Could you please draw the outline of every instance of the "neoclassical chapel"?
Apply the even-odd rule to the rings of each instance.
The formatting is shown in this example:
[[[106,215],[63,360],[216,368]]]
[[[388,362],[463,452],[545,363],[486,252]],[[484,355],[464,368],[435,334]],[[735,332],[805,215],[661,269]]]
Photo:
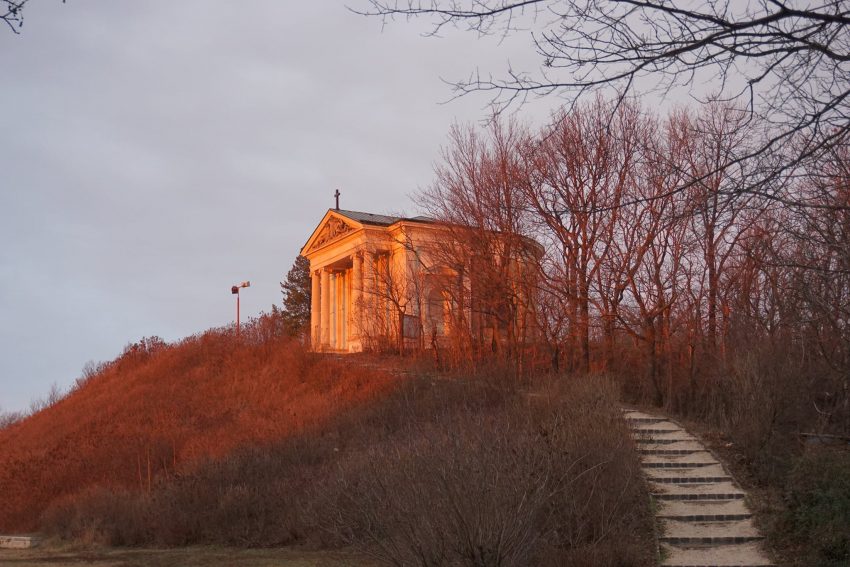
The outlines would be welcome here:
[[[422,302],[410,301],[412,293],[425,293],[417,284],[425,279],[420,265],[425,243],[434,238],[436,223],[425,217],[405,218],[336,209],[329,209],[300,252],[309,260],[312,281],[311,342],[314,350],[356,352],[375,346],[370,344],[398,333],[394,310],[395,303],[409,303],[410,317],[421,318]],[[443,333],[444,304],[442,295],[427,305],[425,316],[439,332]],[[409,326],[405,334],[414,335],[419,331]]]
[[[329,208],[300,252],[309,260],[312,286],[310,339],[313,350],[343,352],[397,348],[437,346],[441,341],[465,335],[478,344],[487,344],[504,336],[507,327],[528,337],[532,300],[519,284],[532,271],[527,268],[539,260],[543,249],[533,240],[516,236],[512,241],[516,254],[505,256],[503,245],[510,237],[494,231],[480,231],[496,246],[470,255],[464,233],[470,227],[442,224],[426,217],[399,217]],[[503,283],[494,290],[478,276],[491,271],[487,266],[506,266],[495,278]],[[490,300],[485,309],[483,298],[488,292]]]

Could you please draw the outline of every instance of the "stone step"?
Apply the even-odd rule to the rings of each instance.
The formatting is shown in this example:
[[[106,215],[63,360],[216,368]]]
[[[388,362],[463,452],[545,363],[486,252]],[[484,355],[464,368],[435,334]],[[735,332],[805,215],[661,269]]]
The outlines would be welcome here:
[[[680,442],[656,444],[640,444],[638,450],[641,454],[672,455],[684,455],[706,451],[705,447],[700,443],[695,441],[678,441]]]
[[[26,549],[36,547],[40,544],[41,540],[40,536],[34,535],[0,535],[0,549]]]
[[[681,521],[724,521],[749,519],[753,516],[742,499],[724,501],[684,501],[670,500],[657,502],[656,515],[659,518],[673,519]]]
[[[673,476],[668,472],[668,476],[660,476],[651,478],[653,482],[669,484],[708,484],[732,481],[730,476],[704,476],[700,477],[692,476]],[[653,469],[656,470],[663,471],[666,469]]]
[[[673,471],[660,468],[650,468],[644,469],[644,473],[648,480],[658,482],[672,482],[687,483],[694,482],[702,484],[709,482],[729,481],[731,478],[720,463],[713,465],[705,465],[689,468],[678,468]],[[668,479],[680,479],[677,481]]]
[[[629,425],[632,430],[639,431],[650,429],[661,426],[661,427],[674,429],[678,431],[684,431],[684,429],[678,424],[666,418],[658,418],[656,419],[652,419],[652,421],[643,423],[639,422],[634,422]]]
[[[653,423],[666,421],[666,417],[661,417],[636,411],[625,412],[622,417],[628,422],[632,424],[645,423]]]
[[[669,442],[664,442],[658,443],[647,440],[642,440],[640,444],[640,449],[647,449],[656,448],[667,450],[676,450],[674,449],[697,451],[702,451],[706,450],[705,446],[701,443],[695,440],[677,440]]]
[[[704,484],[681,484],[659,483],[650,480],[650,490],[655,498],[661,500],[735,500],[744,498],[745,493],[730,482],[724,482]]]
[[[638,447],[644,447],[653,445],[657,445],[661,446],[688,441],[697,441],[692,438],[671,438],[661,439],[650,436],[645,437],[635,437],[634,440]]]
[[[632,430],[633,436],[635,437],[639,437],[643,435],[657,435],[662,434],[681,433],[681,430],[668,427],[658,428],[652,427],[653,424],[647,428],[639,430]]]
[[[684,441],[698,441],[695,437],[682,430],[665,433],[658,433],[654,434],[648,433],[641,433],[634,436],[636,442],[641,443],[666,443]]]
[[[702,452],[707,452],[707,449],[691,449],[659,448],[639,448],[638,452],[643,455],[689,455]]]
[[[722,545],[707,547],[689,547],[661,543],[663,560],[661,564],[664,567],[772,567],[773,563],[765,556],[757,542],[731,545]]]
[[[623,417],[627,419],[632,417],[636,418],[643,417],[649,417],[653,419],[659,419],[663,420],[668,418],[657,415],[653,413],[648,413],[638,410],[627,409],[623,409]]]
[[[668,418],[663,417],[653,414],[646,413],[639,410],[629,409],[623,409],[623,417],[626,419],[632,419],[645,418],[656,419],[660,421],[666,420]]]
[[[745,543],[763,539],[752,523],[751,519],[727,521],[696,522],[692,521],[682,521],[674,519],[663,519],[660,524],[661,534],[658,539],[663,542],[679,545],[721,545]]]
[[[659,421],[655,421],[651,423],[633,423],[629,425],[633,433],[638,434],[655,433],[678,432],[683,431],[681,427],[674,423],[666,420]]]
[[[652,425],[666,421],[662,418],[648,418],[625,418],[626,422],[630,427],[634,427],[641,424],[646,425]]]
[[[691,468],[709,465],[719,465],[718,461],[709,452],[703,452],[687,455],[644,455],[641,459],[643,468]]]

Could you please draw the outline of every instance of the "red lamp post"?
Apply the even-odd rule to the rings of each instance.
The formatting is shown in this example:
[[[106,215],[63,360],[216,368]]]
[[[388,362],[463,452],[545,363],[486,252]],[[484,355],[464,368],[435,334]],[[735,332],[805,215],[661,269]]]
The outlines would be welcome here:
[[[245,281],[237,285],[231,286],[231,293],[236,295],[236,314],[237,336],[240,331],[240,289],[250,287],[250,281]]]

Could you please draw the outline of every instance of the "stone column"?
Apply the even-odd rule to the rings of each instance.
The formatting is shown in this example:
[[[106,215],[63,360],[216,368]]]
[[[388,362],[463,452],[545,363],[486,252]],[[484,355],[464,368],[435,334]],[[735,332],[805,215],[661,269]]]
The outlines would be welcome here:
[[[311,273],[312,292],[311,299],[311,323],[310,327],[311,331],[310,335],[311,347],[314,350],[319,350],[320,346],[320,335],[321,299],[320,276],[320,272],[317,270]]]
[[[335,349],[340,350],[345,348],[346,305],[345,280],[345,272],[336,272],[335,287],[337,293],[336,306],[337,304],[336,331],[336,337],[334,343]]]
[[[327,269],[321,269],[321,306],[320,329],[320,344],[322,349],[330,347],[330,327],[331,297],[330,274]]]
[[[351,286],[350,335],[352,339],[360,340],[362,313],[361,299],[362,285],[362,268],[363,258],[361,253],[358,252],[353,255],[352,280]]]
[[[361,303],[362,307],[361,318],[361,326],[362,334],[368,339],[373,337],[375,330],[374,322],[376,317],[375,308],[376,303],[374,273],[374,256],[368,251],[363,251],[362,266],[362,278],[363,282]]]
[[[337,273],[332,271],[329,274],[329,278],[331,293],[330,292],[329,337],[328,345],[332,350],[336,348],[337,344],[338,314],[339,316],[338,286]]]

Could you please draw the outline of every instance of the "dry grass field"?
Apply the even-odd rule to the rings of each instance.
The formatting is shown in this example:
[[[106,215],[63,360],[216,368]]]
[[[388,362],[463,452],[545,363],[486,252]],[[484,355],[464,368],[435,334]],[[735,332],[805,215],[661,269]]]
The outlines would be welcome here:
[[[175,566],[432,565],[503,566],[644,567],[654,564],[652,519],[636,453],[619,408],[617,384],[607,376],[518,376],[498,360],[469,372],[400,371],[392,358],[373,365],[368,358],[318,355],[276,333],[273,319],[244,325],[239,338],[227,330],[212,330],[170,345],[151,339],[130,346],[122,356],[87,373],[73,392],[26,419],[0,430],[0,484],[12,497],[0,500],[0,529],[13,533],[36,531],[51,539],[41,549],[0,553],[0,565]]]
[[[0,531],[18,533],[38,530],[41,514],[53,504],[78,500],[94,488],[150,493],[159,483],[192,471],[197,463],[227,455],[238,448],[262,445],[296,437],[335,418],[340,412],[386,395],[395,383],[389,373],[374,369],[367,374],[328,357],[317,357],[275,330],[275,319],[266,316],[243,326],[239,337],[230,329],[214,329],[169,345],[157,339],[144,339],[127,347],[118,359],[87,370],[69,395],[22,421],[0,429],[0,486],[4,486],[4,497],[0,502]]]

